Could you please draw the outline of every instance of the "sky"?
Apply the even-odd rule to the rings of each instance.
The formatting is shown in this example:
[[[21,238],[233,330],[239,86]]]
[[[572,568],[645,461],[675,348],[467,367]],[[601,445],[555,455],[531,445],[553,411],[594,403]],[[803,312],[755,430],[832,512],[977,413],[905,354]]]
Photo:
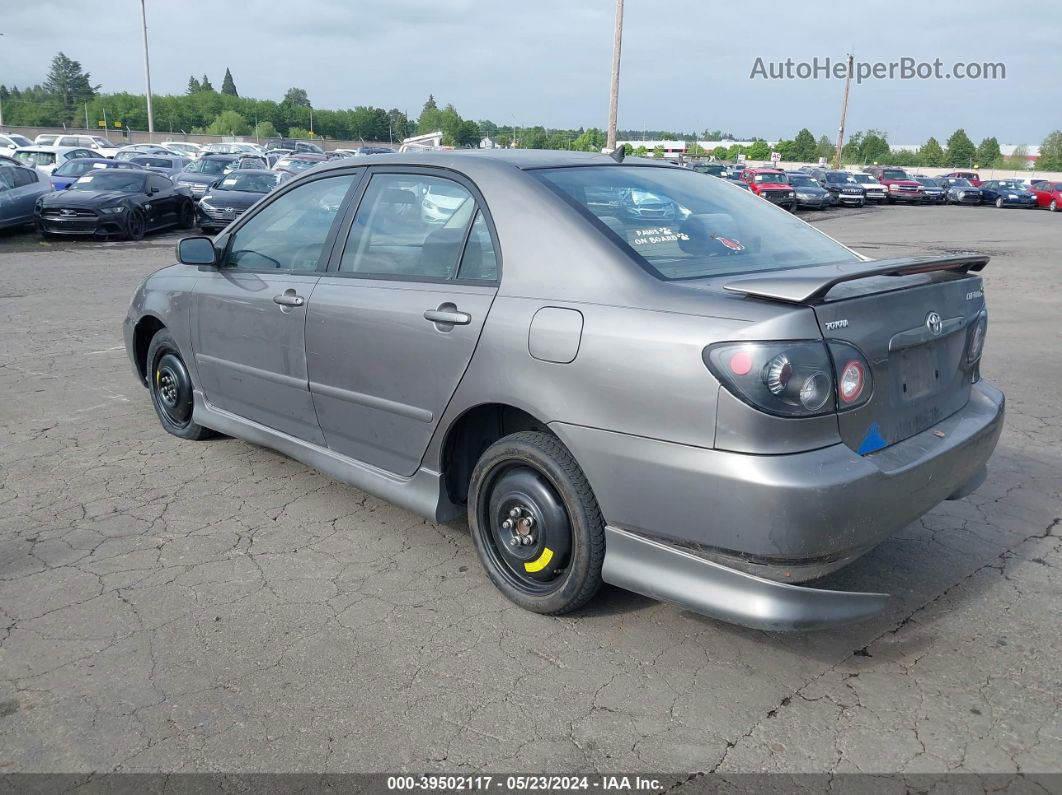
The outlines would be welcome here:
[[[932,135],[942,141],[960,125],[976,141],[993,134],[1001,144],[1036,144],[1062,124],[1062,7],[1057,1],[1003,4],[997,0],[915,1],[709,3],[704,0],[626,0],[619,108],[620,129],[723,130],[742,136],[789,139],[802,127],[834,139],[839,119],[843,79],[771,80],[749,78],[758,57],[765,62],[843,60],[847,51],[866,63],[941,59],[947,72],[955,62],[1004,63],[1007,77],[1001,80],[874,80],[852,85],[846,130],[883,129],[892,144],[919,144]],[[291,85],[306,89],[315,107],[392,106],[416,116],[430,92],[441,103],[452,103],[463,117],[519,126],[604,127],[607,120],[615,0],[303,0],[146,0],[154,94],[183,93],[190,74],[207,74],[219,90],[226,67],[231,69],[240,95],[279,100]],[[6,1],[0,19],[0,83],[19,86],[41,82],[57,50],[80,62],[104,91],[145,91],[139,0],[109,0],[101,6],[77,0]],[[99,13],[102,25],[85,24]]]

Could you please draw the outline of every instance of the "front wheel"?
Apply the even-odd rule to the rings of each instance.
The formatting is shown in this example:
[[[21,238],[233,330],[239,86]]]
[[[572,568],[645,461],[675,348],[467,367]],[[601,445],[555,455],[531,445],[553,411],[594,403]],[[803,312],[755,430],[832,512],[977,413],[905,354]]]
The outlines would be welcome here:
[[[154,336],[149,344],[146,362],[147,383],[154,408],[164,429],[171,434],[183,439],[200,440],[214,436],[215,432],[196,423],[192,420],[194,403],[192,382],[176,343],[168,330],[162,328]]]
[[[143,239],[145,232],[145,222],[143,214],[138,209],[131,212],[127,224],[127,237],[129,240],[138,241]]]
[[[191,201],[181,202],[178,212],[178,227],[181,229],[189,229],[193,227],[195,221],[193,205]]]
[[[476,551],[491,581],[510,600],[529,611],[554,615],[569,612],[583,606],[600,589],[604,549],[604,521],[595,498],[583,472],[567,448],[552,434],[527,430],[504,437],[486,449],[473,470],[468,499],[468,518]]]
[[[1051,212],[1058,212],[1058,204],[1056,199],[1052,199],[1048,207]]]

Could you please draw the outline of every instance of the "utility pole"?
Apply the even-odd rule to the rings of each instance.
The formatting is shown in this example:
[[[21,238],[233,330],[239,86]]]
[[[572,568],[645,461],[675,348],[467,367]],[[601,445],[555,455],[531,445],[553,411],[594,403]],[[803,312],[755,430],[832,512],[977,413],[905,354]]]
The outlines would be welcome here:
[[[151,88],[149,58],[145,0],[141,0],[142,12],[142,20],[144,47],[144,57],[147,97],[147,112],[149,141],[153,143],[154,131],[154,126],[152,102],[152,92]]]
[[[610,97],[609,116],[606,147],[611,151],[616,148],[618,105],[619,77],[621,52],[623,13],[623,0],[616,0],[616,7]]]
[[[847,69],[840,122],[834,160],[834,168],[840,170],[845,126],[849,95],[850,81],[853,69],[854,59],[853,55],[849,54],[847,58]]]
[[[3,125],[3,115],[2,102],[2,98],[0,98],[0,127],[4,126]],[[0,32],[0,36],[4,36],[5,34]]]

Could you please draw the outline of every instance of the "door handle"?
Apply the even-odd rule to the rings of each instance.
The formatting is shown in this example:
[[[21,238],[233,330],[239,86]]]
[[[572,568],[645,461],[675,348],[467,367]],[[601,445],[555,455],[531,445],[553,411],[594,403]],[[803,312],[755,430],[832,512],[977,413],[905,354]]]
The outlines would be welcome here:
[[[283,294],[277,295],[273,297],[273,302],[283,307],[299,307],[303,306],[305,302],[305,298],[294,294],[292,290]]]
[[[471,321],[471,316],[466,313],[458,311],[454,308],[448,310],[444,309],[426,310],[423,315],[425,319],[438,324],[455,325],[468,325]]]

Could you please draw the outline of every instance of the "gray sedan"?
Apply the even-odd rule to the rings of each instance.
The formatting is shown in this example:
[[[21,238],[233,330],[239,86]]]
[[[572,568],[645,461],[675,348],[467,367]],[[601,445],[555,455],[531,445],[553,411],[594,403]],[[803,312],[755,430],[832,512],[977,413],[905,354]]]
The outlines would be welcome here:
[[[979,374],[987,322],[981,277],[986,255],[957,255],[868,260],[779,208],[715,179],[650,160],[575,153],[496,150],[492,152],[428,152],[322,164],[279,187],[217,236],[182,239],[177,264],[152,274],[135,293],[124,327],[127,350],[165,431],[197,441],[219,432],[270,447],[436,522],[465,516],[488,577],[513,603],[551,615],[578,609],[606,582],[729,621],[765,629],[807,629],[861,620],[882,609],[888,596],[800,586],[849,563],[941,502],[966,496],[983,481],[1003,423],[1004,396]]]
[[[34,223],[34,210],[38,197],[52,192],[51,182],[35,169],[0,162],[0,229],[26,225]]]

